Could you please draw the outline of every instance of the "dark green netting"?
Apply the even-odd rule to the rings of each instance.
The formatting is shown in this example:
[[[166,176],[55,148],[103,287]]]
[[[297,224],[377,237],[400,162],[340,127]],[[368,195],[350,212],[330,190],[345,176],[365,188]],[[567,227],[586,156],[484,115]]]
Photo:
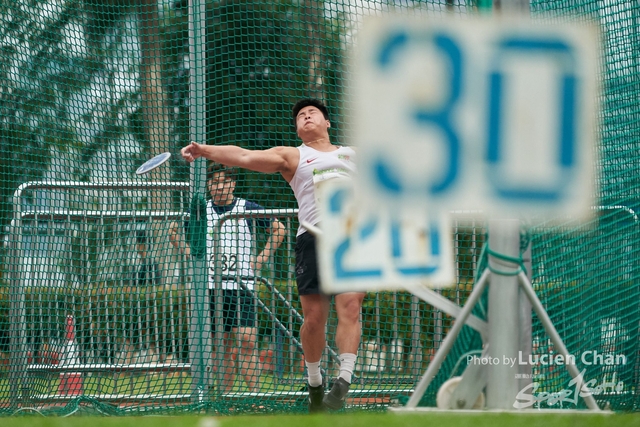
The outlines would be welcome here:
[[[249,287],[256,322],[247,342],[223,344],[220,328],[201,339],[212,309],[216,328],[220,317],[205,292],[192,291],[199,277],[192,260],[222,281],[236,259],[219,257],[209,266],[198,235],[204,225],[197,217],[210,196],[203,184],[201,201],[191,198],[189,166],[179,158],[179,150],[193,138],[209,144],[233,144],[258,149],[298,144],[289,112],[296,99],[310,96],[324,98],[332,114],[332,138],[339,142],[345,137],[345,54],[364,15],[395,9],[469,14],[488,2],[379,0],[198,1],[174,0],[1,0],[0,5],[0,218],[2,239],[0,273],[0,415],[22,412],[120,414],[208,412],[226,414],[306,411],[304,371],[298,336],[301,321],[292,261],[296,223],[294,196],[282,177],[239,170],[235,195],[260,204],[285,228],[284,240]],[[624,365],[586,365],[586,378],[613,378],[624,383],[622,392],[599,395],[598,402],[617,410],[638,411],[640,279],[635,262],[639,241],[637,215],[639,112],[639,4],[620,0],[596,1],[531,1],[533,19],[553,22],[572,14],[599,21],[604,41],[599,209],[593,225],[531,223],[526,231],[532,242],[534,287],[572,354],[591,350],[627,356]],[[405,292],[368,294],[363,307],[363,337],[349,408],[383,409],[407,398],[452,324],[451,318]],[[481,264],[485,233],[484,222],[460,217],[453,234],[459,283],[442,294],[463,305]],[[464,371],[466,356],[481,349],[480,337],[466,326],[422,403],[433,406],[439,385]],[[255,219],[251,234],[235,240],[238,246],[258,253],[270,238],[269,225]],[[570,379],[564,370],[544,368],[532,372],[544,391],[564,388]],[[133,173],[147,158],[167,150],[174,155],[168,164],[142,177]],[[550,353],[549,339],[534,316],[534,355]],[[333,337],[324,359],[329,378],[336,374]],[[473,313],[484,318],[487,304],[484,298]],[[336,333],[334,315],[329,324],[330,338]],[[235,274],[230,281],[249,282]]]

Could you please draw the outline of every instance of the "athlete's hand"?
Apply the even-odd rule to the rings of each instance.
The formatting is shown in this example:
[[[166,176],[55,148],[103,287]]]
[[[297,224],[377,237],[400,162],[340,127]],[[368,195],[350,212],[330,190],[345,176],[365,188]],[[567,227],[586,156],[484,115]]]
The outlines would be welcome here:
[[[190,142],[192,143],[186,146],[181,149],[181,154],[184,159],[188,162],[192,162],[196,159],[202,156],[201,145],[195,142]]]

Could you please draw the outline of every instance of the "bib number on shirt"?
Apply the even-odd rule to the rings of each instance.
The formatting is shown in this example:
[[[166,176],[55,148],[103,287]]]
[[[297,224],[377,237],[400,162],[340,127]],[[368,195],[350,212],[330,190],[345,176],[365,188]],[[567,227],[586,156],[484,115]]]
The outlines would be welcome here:
[[[237,255],[233,254],[222,254],[221,258],[222,266],[222,274],[229,273],[235,273],[237,270]],[[210,260],[210,272],[212,275],[215,274],[215,259],[213,255]]]

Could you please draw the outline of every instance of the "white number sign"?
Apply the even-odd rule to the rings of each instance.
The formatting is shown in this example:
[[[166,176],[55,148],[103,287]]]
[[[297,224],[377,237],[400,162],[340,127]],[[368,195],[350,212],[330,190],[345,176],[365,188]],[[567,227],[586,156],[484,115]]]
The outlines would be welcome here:
[[[594,152],[598,116],[596,110],[599,37],[595,25],[574,24],[544,25],[530,21],[493,18],[431,19],[391,15],[366,19],[358,34],[351,72],[354,145],[358,147],[359,169],[357,192],[366,206],[375,210],[391,208],[390,212],[417,209],[465,210],[471,209],[500,214],[559,214],[586,217],[591,213],[595,183]]]
[[[318,236],[319,244],[318,254],[323,292],[329,293],[394,289],[407,289],[418,284],[434,287],[446,287],[455,285],[451,231],[446,216],[436,217],[423,216],[417,217],[391,218],[382,211],[378,214],[364,212],[357,208],[352,185],[343,180],[328,180],[318,189],[322,219],[321,225],[323,232]]]

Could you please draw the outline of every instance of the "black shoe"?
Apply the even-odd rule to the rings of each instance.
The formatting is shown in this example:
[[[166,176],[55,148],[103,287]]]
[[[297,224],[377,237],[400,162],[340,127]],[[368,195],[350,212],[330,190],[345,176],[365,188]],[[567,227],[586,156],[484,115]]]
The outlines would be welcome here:
[[[347,381],[340,377],[339,376],[333,384],[331,389],[324,398],[323,401],[324,405],[330,409],[335,410],[341,409],[344,403],[347,394],[349,390],[350,385]]]
[[[324,386],[322,385],[316,386],[314,387],[307,384],[307,389],[309,394],[308,399],[308,405],[309,413],[313,413],[324,412],[325,408],[323,403],[324,391]]]

